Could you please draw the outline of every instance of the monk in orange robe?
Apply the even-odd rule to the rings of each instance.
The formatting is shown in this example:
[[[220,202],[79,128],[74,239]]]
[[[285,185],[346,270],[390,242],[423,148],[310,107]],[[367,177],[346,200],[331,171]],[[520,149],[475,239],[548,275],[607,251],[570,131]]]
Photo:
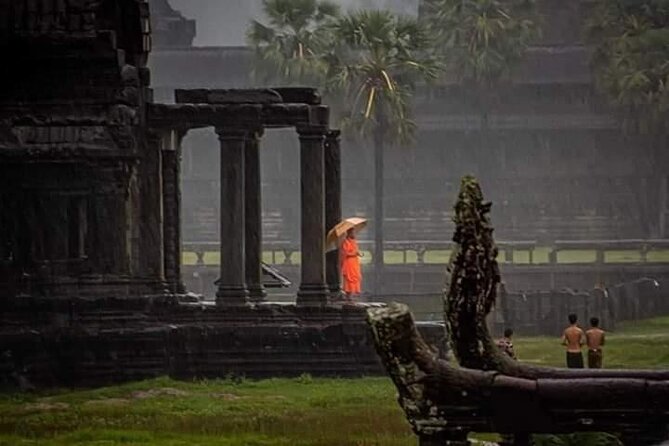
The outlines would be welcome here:
[[[343,278],[343,288],[347,298],[350,299],[352,295],[361,293],[361,273],[360,260],[361,254],[359,251],[357,242],[355,238],[355,234],[353,228],[347,232],[346,237],[341,245],[340,254],[341,271]]]

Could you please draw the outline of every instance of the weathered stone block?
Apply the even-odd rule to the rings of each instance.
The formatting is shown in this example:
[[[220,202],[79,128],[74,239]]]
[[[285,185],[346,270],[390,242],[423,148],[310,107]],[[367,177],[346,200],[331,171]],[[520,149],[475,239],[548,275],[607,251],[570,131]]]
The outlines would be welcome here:
[[[277,88],[271,88],[282,96],[283,102],[290,103],[302,103],[310,105],[321,105],[321,97],[317,90],[313,88],[295,87],[281,87]]]
[[[175,92],[176,103],[188,103],[201,104],[205,103],[214,104],[264,104],[279,103],[283,102],[282,97],[275,91],[267,89],[211,90],[203,89],[191,90],[187,90],[177,89]]]
[[[87,30],[94,30],[95,28],[95,14],[92,12],[88,12],[88,11],[82,13],[82,29]]]
[[[53,143],[57,143],[63,141],[63,128],[59,126],[52,126],[48,128],[49,130],[49,142]]]
[[[138,87],[140,84],[139,71],[136,67],[129,65],[125,64],[121,70],[121,81],[124,86],[131,86]]]

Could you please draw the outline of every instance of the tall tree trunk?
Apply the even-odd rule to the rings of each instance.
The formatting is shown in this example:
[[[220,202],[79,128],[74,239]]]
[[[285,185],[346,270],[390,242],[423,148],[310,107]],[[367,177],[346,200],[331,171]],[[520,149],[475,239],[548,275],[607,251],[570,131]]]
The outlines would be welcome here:
[[[374,173],[374,252],[373,256],[374,276],[373,291],[374,295],[380,294],[384,265],[384,254],[383,245],[384,237],[383,230],[384,208],[384,137],[387,130],[387,126],[386,121],[382,115],[378,115],[378,123],[373,133],[375,166]]]

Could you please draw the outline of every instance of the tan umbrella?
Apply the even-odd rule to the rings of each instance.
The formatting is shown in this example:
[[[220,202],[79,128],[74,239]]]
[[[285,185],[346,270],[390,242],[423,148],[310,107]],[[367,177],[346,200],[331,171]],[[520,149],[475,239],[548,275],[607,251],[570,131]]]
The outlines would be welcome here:
[[[367,225],[367,219],[356,217],[351,217],[343,220],[336,225],[328,232],[326,240],[326,251],[336,249],[341,238],[343,238],[350,229],[352,229],[357,233]]]

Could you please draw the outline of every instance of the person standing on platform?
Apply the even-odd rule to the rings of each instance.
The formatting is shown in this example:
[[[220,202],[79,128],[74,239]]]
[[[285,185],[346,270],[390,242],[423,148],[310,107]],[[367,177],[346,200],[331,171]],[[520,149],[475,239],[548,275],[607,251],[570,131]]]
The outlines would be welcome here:
[[[347,300],[351,300],[353,296],[358,296],[361,292],[361,284],[362,278],[360,262],[362,255],[359,250],[354,229],[348,229],[346,236],[341,245],[340,256],[341,269],[343,280],[343,287]]]

